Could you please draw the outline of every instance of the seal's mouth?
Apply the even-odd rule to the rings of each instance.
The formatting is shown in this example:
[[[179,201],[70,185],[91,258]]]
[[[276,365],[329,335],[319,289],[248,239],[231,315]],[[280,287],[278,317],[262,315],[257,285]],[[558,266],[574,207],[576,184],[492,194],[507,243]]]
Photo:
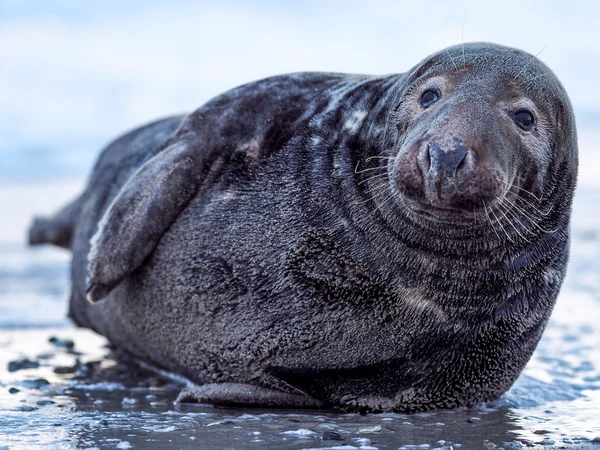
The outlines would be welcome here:
[[[445,207],[414,201],[406,199],[404,203],[411,214],[420,218],[435,222],[451,223],[456,224],[460,223],[471,224],[475,222],[480,222],[485,216],[485,212],[483,206],[469,211],[463,208]]]

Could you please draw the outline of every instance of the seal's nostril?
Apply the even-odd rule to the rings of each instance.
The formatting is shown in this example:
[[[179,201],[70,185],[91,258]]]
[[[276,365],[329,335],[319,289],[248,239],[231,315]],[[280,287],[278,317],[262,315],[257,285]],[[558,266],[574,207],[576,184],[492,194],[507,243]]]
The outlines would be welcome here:
[[[456,168],[456,172],[454,173],[458,173],[465,169],[467,165],[467,158],[468,152],[467,152],[460,161],[457,167]]]
[[[425,152],[424,153],[424,167],[425,171],[429,171],[431,166],[431,145],[429,144],[427,144],[427,148]]]
[[[418,150],[416,161],[419,168],[421,169],[423,176],[427,176],[428,173],[431,167],[432,162],[431,155],[432,150],[431,148],[431,144],[427,143],[426,145],[422,145],[419,151]]]

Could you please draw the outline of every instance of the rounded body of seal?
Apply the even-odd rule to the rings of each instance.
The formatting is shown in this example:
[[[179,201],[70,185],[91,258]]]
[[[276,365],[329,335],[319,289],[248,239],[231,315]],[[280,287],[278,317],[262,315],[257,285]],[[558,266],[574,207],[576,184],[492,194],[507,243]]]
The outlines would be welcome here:
[[[377,76],[307,73],[270,78],[243,86],[215,98],[188,116],[165,119],[124,135],[104,149],[82,196],[51,220],[37,221],[30,232],[31,243],[52,242],[73,248],[71,316],[78,325],[91,328],[140,359],[183,375],[200,386],[181,396],[183,400],[254,406],[329,407],[366,411],[411,411],[472,405],[497,398],[510,387],[530,357],[549,318],[563,278],[568,257],[569,219],[577,169],[577,143],[572,109],[565,91],[550,70],[525,52],[490,44],[468,44],[438,52],[403,75]]]

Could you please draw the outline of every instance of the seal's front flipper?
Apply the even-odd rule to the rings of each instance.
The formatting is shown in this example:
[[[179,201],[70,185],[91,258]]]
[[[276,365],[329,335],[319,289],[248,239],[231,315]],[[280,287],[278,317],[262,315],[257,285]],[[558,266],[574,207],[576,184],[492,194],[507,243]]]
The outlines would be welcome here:
[[[128,181],[122,188],[99,222],[97,231],[91,240],[91,247],[88,260],[87,297],[89,301],[94,302],[102,299],[126,276],[138,268],[155,247],[159,240],[197,191],[201,176],[201,152],[194,151],[193,146],[181,141],[173,144],[156,155],[143,165]]]
[[[237,383],[212,383],[199,386],[191,385],[185,388],[178,396],[176,403],[199,403],[212,404],[218,406],[255,407],[274,408],[304,408],[321,409],[327,406],[322,402],[306,395],[288,393],[252,385]]]
[[[82,200],[80,197],[65,207],[52,218],[36,217],[29,229],[28,236],[28,241],[29,245],[38,245],[46,243],[50,243],[63,248],[70,249],[73,235],[73,228],[76,220],[79,213]]]

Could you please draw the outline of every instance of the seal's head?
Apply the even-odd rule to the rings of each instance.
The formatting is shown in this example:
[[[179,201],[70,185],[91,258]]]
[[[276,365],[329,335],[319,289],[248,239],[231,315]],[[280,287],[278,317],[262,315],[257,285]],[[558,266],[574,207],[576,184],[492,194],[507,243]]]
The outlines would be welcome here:
[[[536,204],[542,197],[547,208],[561,199],[556,196],[556,185],[566,186],[562,192],[569,202],[575,183],[577,163],[577,150],[573,111],[566,92],[552,71],[535,57],[522,51],[492,44],[474,43],[447,48],[425,59],[408,73],[395,93],[395,108],[387,120],[395,122],[397,132],[388,134],[394,138],[386,143],[393,156],[388,167],[392,189],[408,211],[415,216],[438,222],[460,223],[490,214],[516,214],[521,210],[542,209]]]

